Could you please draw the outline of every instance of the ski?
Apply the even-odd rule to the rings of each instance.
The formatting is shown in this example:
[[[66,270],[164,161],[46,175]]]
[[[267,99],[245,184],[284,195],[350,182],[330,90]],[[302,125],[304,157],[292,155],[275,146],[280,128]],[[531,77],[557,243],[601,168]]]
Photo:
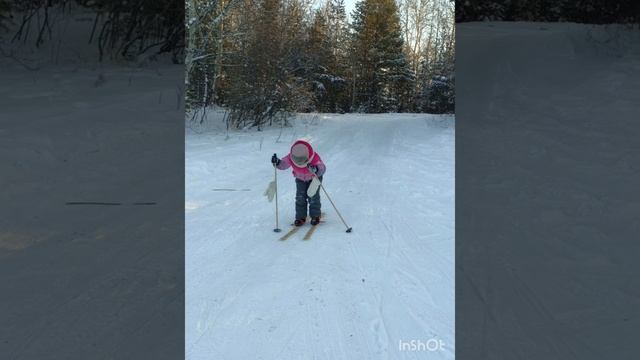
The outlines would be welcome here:
[[[289,231],[280,238],[281,241],[287,240],[288,238],[297,232],[300,228],[300,226],[293,226]]]
[[[280,238],[281,242],[286,240],[297,232],[302,226],[296,226],[292,224],[291,223],[292,228]],[[324,218],[326,214],[322,213],[320,218]],[[311,218],[308,216],[306,221],[310,221]],[[321,220],[320,222],[321,224],[325,221]],[[318,225],[312,225],[312,228],[316,226]],[[305,240],[309,240],[306,238],[306,234],[305,236]],[[306,233],[308,234],[310,230]],[[309,236],[311,235],[310,233]]]
[[[306,240],[310,240],[310,239],[313,234],[315,230],[318,225],[317,223],[316,225],[312,225],[311,227],[306,233],[303,239]]]

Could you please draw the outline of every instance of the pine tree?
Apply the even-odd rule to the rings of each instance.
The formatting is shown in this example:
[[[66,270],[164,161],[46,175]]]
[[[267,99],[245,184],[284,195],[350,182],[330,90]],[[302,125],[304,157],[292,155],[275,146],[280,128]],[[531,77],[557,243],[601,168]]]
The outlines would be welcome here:
[[[332,91],[329,95],[330,111],[343,113],[349,110],[350,102],[350,97],[348,92],[349,86],[347,79],[350,73],[349,58],[349,26],[345,9],[344,0],[329,0],[326,7],[326,11],[328,20],[328,35],[332,53],[332,58],[333,66],[330,70],[332,75]]]
[[[334,29],[331,26],[334,20],[331,5],[329,4],[325,8],[319,9],[315,12],[313,22],[309,29],[308,43],[307,47],[308,53],[308,76],[312,90],[315,95],[316,110],[324,112],[329,112],[340,111],[340,98],[344,96],[343,93],[346,83],[344,79],[341,75],[341,68],[338,63],[338,53],[336,50],[339,45]]]
[[[324,13],[317,9],[314,15],[313,21],[309,29],[308,42],[307,48],[308,52],[308,62],[307,67],[309,80],[311,84],[312,90],[315,95],[316,110],[322,111],[326,111],[326,105],[327,91],[326,87],[322,81],[322,77],[328,74],[331,66],[331,50],[327,32],[327,20]]]
[[[467,0],[463,1],[456,1],[456,21],[477,21],[490,20],[497,21],[501,20],[516,21],[570,21],[582,23],[602,24],[607,23],[631,23],[640,21],[640,3],[635,0],[622,0],[618,1],[604,0],[495,0],[488,1],[483,0]]]
[[[364,112],[377,112],[402,111],[406,110],[411,92],[411,84],[415,80],[403,51],[403,40],[398,13],[398,9],[394,0],[364,0],[357,4],[353,16],[353,33],[352,50],[353,58],[352,62],[354,78],[353,108]]]
[[[271,124],[273,120],[294,111],[308,111],[312,109],[310,101],[312,97],[307,88],[304,39],[305,35],[304,19],[305,13],[299,0],[263,0],[247,24],[246,32],[241,43],[237,45],[233,55],[227,56],[227,60],[234,65],[228,69],[229,85],[225,90],[226,104],[231,110],[231,122],[233,126],[240,127],[249,125],[259,127],[266,123]]]
[[[453,113],[455,105],[455,48],[454,44],[455,32],[449,32],[445,30],[446,35],[442,35],[438,41],[436,41],[433,49],[425,48],[425,50],[418,77],[418,86],[419,90],[415,102],[417,111],[431,113]]]
[[[464,0],[464,1],[455,1],[455,12],[456,22],[471,21],[499,21],[504,20],[509,16],[508,9],[512,5],[510,0],[493,0],[489,1],[485,0]],[[518,1],[514,1],[515,5]],[[521,1],[526,3],[526,0]]]
[[[279,27],[279,21],[282,5],[280,0],[264,0],[260,5],[250,33],[247,37],[247,42],[233,58],[236,67],[230,70],[234,81],[228,92],[228,105],[232,111],[232,122],[237,126],[241,126],[245,120],[253,121],[255,125],[261,124],[264,119],[273,115],[279,107],[277,86],[282,68],[281,60],[282,56],[281,38],[282,34]]]

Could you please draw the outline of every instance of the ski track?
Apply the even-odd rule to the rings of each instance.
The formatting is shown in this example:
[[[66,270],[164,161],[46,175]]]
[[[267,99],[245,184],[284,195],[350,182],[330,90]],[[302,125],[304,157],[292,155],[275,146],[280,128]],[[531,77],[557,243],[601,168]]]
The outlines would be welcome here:
[[[639,77],[640,37],[636,30],[617,25],[591,25],[567,23],[537,23],[513,22],[460,24],[457,42],[461,51],[460,58],[473,61],[457,64],[458,75],[465,78],[465,86],[459,89],[457,100],[476,115],[472,126],[473,137],[462,139],[483,156],[477,158],[471,153],[460,154],[466,162],[495,175],[476,179],[461,179],[461,186],[476,195],[468,213],[479,215],[462,219],[467,226],[476,224],[478,237],[458,250],[459,273],[469,286],[458,286],[467,301],[460,318],[470,327],[483,326],[485,330],[465,335],[464,348],[478,352],[478,358],[489,359],[541,358],[548,359],[634,358],[634,328],[638,312],[617,304],[637,304],[638,294],[636,263],[639,200],[634,188],[640,162],[638,143],[628,136],[636,130],[640,84]],[[487,228],[483,223],[485,213],[490,217],[511,213],[512,220]],[[537,225],[538,230],[527,231],[518,218]],[[502,54],[497,62],[494,54],[498,49]],[[497,154],[494,161],[486,161],[493,154]]]
[[[171,206],[182,198],[170,190],[182,186],[182,179],[168,176],[166,166],[147,160],[161,158],[173,163],[182,161],[181,146],[166,141],[166,136],[176,131],[175,119],[184,112],[175,93],[183,83],[183,67],[156,63],[157,69],[107,61],[95,66],[86,63],[55,65],[43,59],[40,71],[28,71],[5,59],[0,59],[0,110],[0,157],[3,213],[0,219],[1,308],[8,309],[0,317],[1,359],[53,358],[52,349],[61,358],[88,358],[87,354],[102,354],[104,358],[137,358],[140,354],[136,345],[153,334],[169,337],[183,331],[168,326],[182,307],[182,280],[172,276],[182,269],[174,254],[182,254],[181,225],[171,222]],[[171,354],[171,344],[161,343],[145,349],[145,355],[154,358]],[[123,206],[65,206],[69,202],[127,203]],[[133,212],[121,210],[136,202],[154,202],[156,206],[139,206]],[[93,85],[100,75],[107,81],[99,86]],[[64,18],[74,21],[71,14]]]
[[[186,359],[453,359],[454,350],[454,117],[420,114],[343,115],[320,114],[314,122],[300,115],[292,128],[245,132],[209,132],[201,134],[186,131],[186,246]],[[274,203],[269,203],[262,194],[274,175],[268,159],[274,152],[283,157],[291,140],[300,137],[308,137],[327,165],[324,186],[353,230],[349,235],[323,192],[321,196],[325,219],[309,241],[302,241],[306,228],[284,242],[278,241],[293,219],[295,186],[290,170],[277,172],[281,233],[274,233]],[[399,351],[399,341],[427,340],[433,338],[444,340],[445,351]],[[250,189],[246,191],[216,191],[212,189]]]

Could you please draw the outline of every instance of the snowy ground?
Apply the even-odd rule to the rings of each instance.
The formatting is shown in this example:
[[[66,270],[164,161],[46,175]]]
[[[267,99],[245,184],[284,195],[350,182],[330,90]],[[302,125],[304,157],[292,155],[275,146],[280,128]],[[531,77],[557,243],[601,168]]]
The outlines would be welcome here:
[[[454,358],[454,117],[420,114],[348,115],[321,115],[316,118],[302,116],[292,128],[242,132],[211,131],[199,134],[188,129],[186,141],[186,359],[450,359]],[[285,155],[292,141],[300,137],[308,137],[327,165],[325,187],[354,232],[348,235],[326,197],[322,197],[326,223],[319,227],[310,241],[302,241],[303,230],[282,243],[274,231],[274,203],[268,203],[262,193],[274,175],[269,161],[272,154]],[[281,228],[287,230],[294,214],[294,180],[288,169],[278,172]],[[400,341],[417,340],[426,343],[444,342],[443,350],[400,351]]]
[[[49,57],[51,51],[26,48],[19,52],[19,60],[37,67],[37,71],[29,71],[14,59],[0,57],[0,214],[0,342],[0,358],[9,359],[170,358],[179,357],[171,350],[182,346],[166,339],[180,339],[184,330],[175,321],[182,318],[182,198],[183,124],[182,94],[176,95],[184,82],[184,66],[159,62],[146,65],[96,61],[97,47],[86,48],[88,31],[73,31],[70,27],[69,34],[84,34],[75,40],[91,59],[80,57],[72,40],[66,37],[58,61]],[[107,202],[121,205],[68,205],[69,202]],[[135,202],[147,202],[155,205],[137,206]]]
[[[640,33],[636,27],[535,23],[457,23],[457,102],[458,138],[457,163],[465,170],[457,179],[457,267],[458,325],[463,329],[484,329],[476,332],[459,331],[457,351],[485,359],[637,359],[637,329],[640,324],[640,297],[638,271],[640,194],[638,190],[640,163],[638,132],[640,93]]]

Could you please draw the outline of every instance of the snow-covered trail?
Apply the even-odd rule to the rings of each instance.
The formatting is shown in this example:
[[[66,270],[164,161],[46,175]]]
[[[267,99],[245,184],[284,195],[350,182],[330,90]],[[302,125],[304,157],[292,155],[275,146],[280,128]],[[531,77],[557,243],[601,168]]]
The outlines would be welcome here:
[[[458,240],[458,298],[465,303],[458,308],[459,328],[482,328],[483,332],[460,332],[458,349],[463,353],[483,352],[483,358],[496,359],[534,358],[552,360],[601,358],[628,359],[637,357],[637,328],[640,323],[638,272],[640,194],[637,190],[640,158],[637,135],[640,92],[640,33],[637,29],[621,25],[592,25],[569,23],[479,22],[457,24],[456,79],[464,79],[456,89],[457,119],[473,119],[464,123],[465,130],[459,132],[458,142],[465,145],[457,154],[459,163],[470,176],[458,178],[458,198],[461,204],[458,228],[462,231],[473,229],[475,237],[460,236]],[[636,311],[631,311],[619,304],[634,304]],[[496,223],[501,216],[505,221]]]
[[[302,119],[292,128],[267,130],[260,132],[233,132],[227,140],[224,131],[202,134],[188,133],[186,140],[186,359],[450,359],[454,356],[454,118],[449,116],[393,114],[377,115],[322,115],[314,121]],[[327,165],[324,186],[353,230],[349,235],[325,195],[321,194],[326,223],[320,225],[310,241],[302,241],[306,227],[283,243],[274,231],[274,203],[268,203],[262,192],[274,176],[269,160],[272,153],[287,154],[291,141],[299,137],[308,137]],[[288,169],[278,173],[281,228],[286,232],[294,216],[294,180]],[[445,349],[433,351],[400,351],[399,341],[442,339]]]
[[[176,96],[176,90],[184,84],[184,67],[159,62],[145,68],[128,63],[105,62],[95,68],[90,64],[62,65],[44,64],[39,71],[28,71],[0,58],[0,217],[0,352],[1,359],[146,358],[176,358],[175,344],[159,340],[180,337],[184,329],[175,326],[183,311],[182,271],[183,233],[179,209],[184,200],[179,190],[184,185],[181,174],[172,171],[183,166],[183,143],[177,134],[183,129],[176,120],[183,116],[182,100]],[[67,206],[71,202],[122,202],[119,206]],[[134,206],[135,202],[153,202],[154,206]],[[95,85],[101,77],[105,83]]]

